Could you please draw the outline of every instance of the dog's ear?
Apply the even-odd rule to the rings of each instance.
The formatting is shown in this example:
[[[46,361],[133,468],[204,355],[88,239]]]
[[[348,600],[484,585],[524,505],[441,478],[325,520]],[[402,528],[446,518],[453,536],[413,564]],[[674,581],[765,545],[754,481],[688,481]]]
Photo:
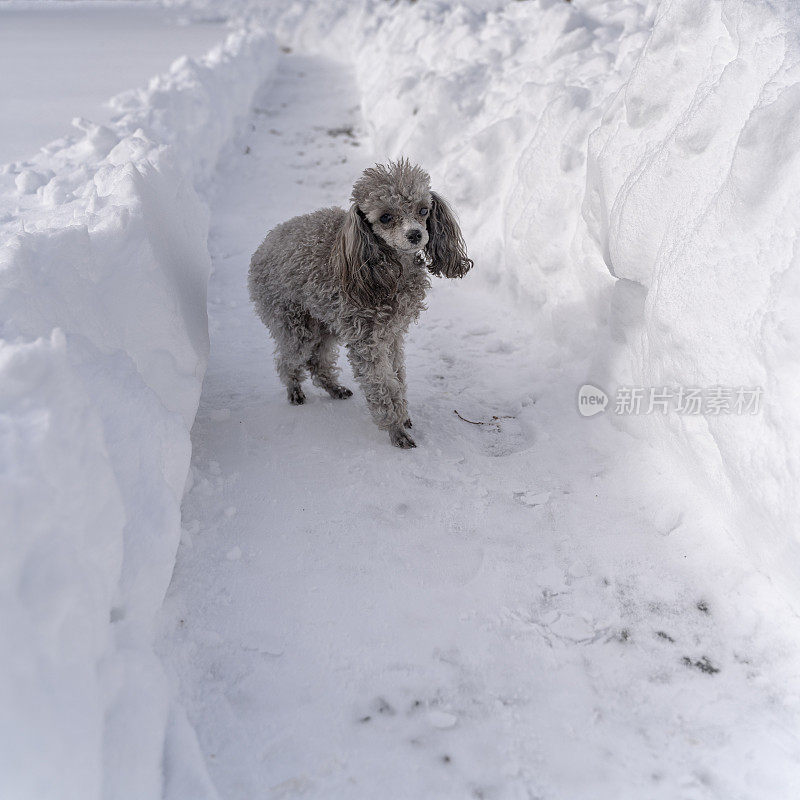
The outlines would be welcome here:
[[[450,278],[461,278],[473,267],[473,261],[467,256],[465,243],[453,212],[446,201],[435,192],[431,192],[432,206],[428,222],[429,242],[427,247],[428,253],[432,260],[429,270],[435,275]]]
[[[347,214],[334,246],[332,257],[332,264],[338,275],[343,292],[358,305],[372,307],[396,292],[398,279],[398,265],[388,247],[377,238],[364,214],[354,202]]]

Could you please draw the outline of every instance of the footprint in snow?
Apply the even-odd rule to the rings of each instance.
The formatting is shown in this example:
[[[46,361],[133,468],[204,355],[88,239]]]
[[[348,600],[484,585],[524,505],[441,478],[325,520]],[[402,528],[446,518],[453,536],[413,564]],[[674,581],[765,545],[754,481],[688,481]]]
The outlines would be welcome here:
[[[474,418],[461,414],[458,410],[454,410],[455,415],[464,423],[473,427],[478,431],[477,436],[481,447],[486,454],[493,457],[504,457],[524,450],[532,445],[529,436],[518,419],[512,415],[492,415],[489,419]]]
[[[494,328],[488,325],[482,325],[467,330],[465,335],[472,337],[480,337],[488,335],[494,333]]]
[[[486,348],[486,352],[494,354],[510,354],[515,352],[519,349],[518,346],[506,340],[498,339],[490,343]]]

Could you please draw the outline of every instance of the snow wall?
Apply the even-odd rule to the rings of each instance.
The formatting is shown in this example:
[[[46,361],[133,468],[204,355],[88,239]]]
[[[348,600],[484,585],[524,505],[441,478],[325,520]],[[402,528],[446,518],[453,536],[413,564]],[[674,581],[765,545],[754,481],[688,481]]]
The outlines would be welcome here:
[[[82,136],[58,141],[29,161],[0,167],[0,540],[0,796],[20,800],[215,797],[193,737],[152,646],[154,620],[170,580],[180,533],[180,506],[190,460],[190,430],[197,407],[208,350],[206,307],[208,211],[204,196],[219,154],[277,58],[270,35],[253,28],[234,34],[200,61],[181,59],[146,89],[115,98],[116,119],[108,128],[77,120]]]
[[[616,386],[761,389],[759,414],[618,416],[613,421],[657,451],[674,472],[712,497],[722,524],[797,608],[800,567],[800,358],[800,277],[795,244],[800,216],[800,9],[750,0],[705,3],[694,0],[575,2],[540,0],[456,4],[431,0],[417,3],[331,2],[274,9],[267,3],[247,3],[249,13],[266,18],[284,42],[352,61],[362,93],[362,109],[378,152],[393,158],[403,153],[423,163],[458,210],[479,274],[502,290],[509,289],[544,323],[543,334],[561,343],[564,357],[587,362],[586,379],[613,395]]]

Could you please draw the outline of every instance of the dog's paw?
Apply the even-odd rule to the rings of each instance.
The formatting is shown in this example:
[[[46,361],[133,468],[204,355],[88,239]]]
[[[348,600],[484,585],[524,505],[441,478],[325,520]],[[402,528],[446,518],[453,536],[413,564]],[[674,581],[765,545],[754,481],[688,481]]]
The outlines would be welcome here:
[[[407,429],[413,428],[412,427],[412,422],[410,418],[408,418],[403,422],[403,426]]]
[[[328,389],[327,390],[329,394],[332,398],[339,399],[343,399],[351,397],[353,393],[349,388],[342,386],[335,386]]]
[[[288,390],[288,399],[291,405],[300,405],[304,403],[306,398],[304,393],[301,387],[297,386]]]
[[[399,427],[394,428],[389,431],[390,439],[393,445],[402,449],[408,449],[416,447],[414,440],[401,428]]]

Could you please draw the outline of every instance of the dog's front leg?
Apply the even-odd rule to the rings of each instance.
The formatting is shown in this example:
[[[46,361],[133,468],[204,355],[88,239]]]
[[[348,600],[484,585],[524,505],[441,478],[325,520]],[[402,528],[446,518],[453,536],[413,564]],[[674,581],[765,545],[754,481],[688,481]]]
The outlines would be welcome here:
[[[393,348],[382,343],[361,340],[348,344],[348,358],[351,364],[354,376],[364,392],[373,420],[378,427],[388,431],[392,444],[403,449],[415,447],[415,443],[404,429],[407,413],[403,389],[395,369]]]
[[[407,391],[406,376],[403,335],[399,334],[395,339],[392,345],[391,352],[393,367],[400,386],[400,398],[402,403],[402,407],[403,424],[405,428],[412,428],[412,423],[408,413],[407,402]]]

